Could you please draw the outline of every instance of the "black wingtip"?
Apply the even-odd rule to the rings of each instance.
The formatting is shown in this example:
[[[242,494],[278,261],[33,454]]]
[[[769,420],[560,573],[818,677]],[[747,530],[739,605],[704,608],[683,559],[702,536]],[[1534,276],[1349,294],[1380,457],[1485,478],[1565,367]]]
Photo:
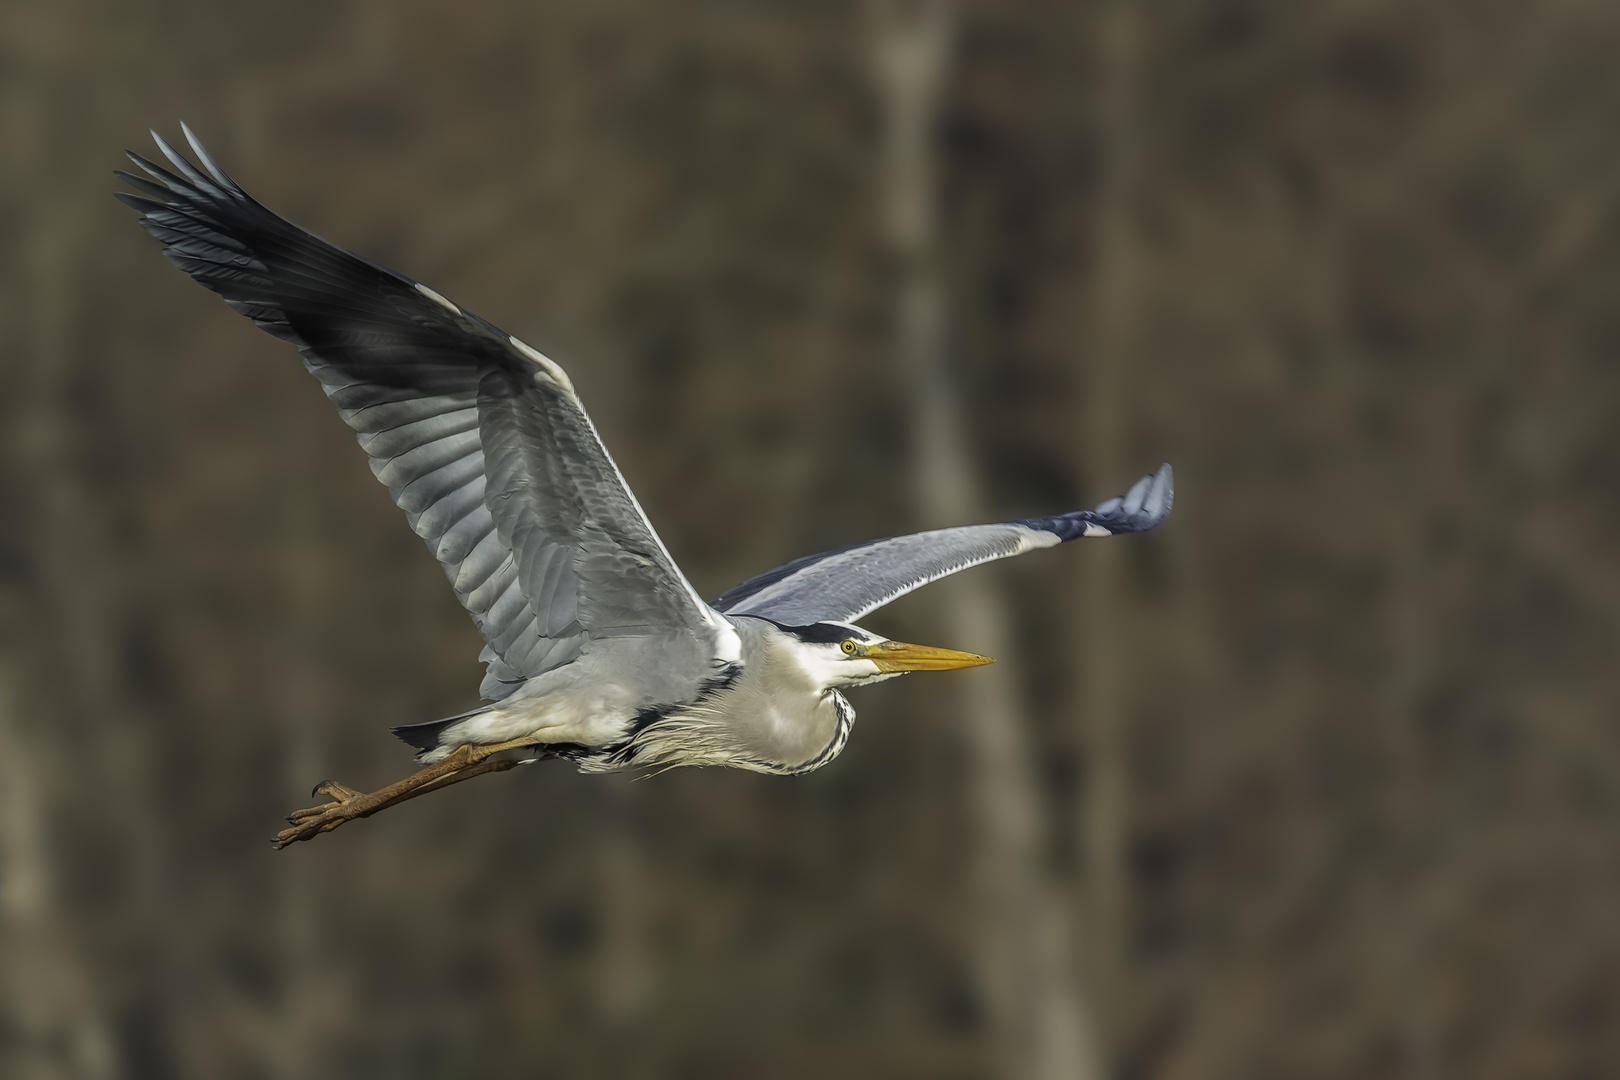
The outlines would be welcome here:
[[[1151,527],[1160,523],[1168,516],[1172,507],[1174,494],[1174,482],[1173,469],[1167,461],[1149,479],[1149,484],[1138,510],[1145,518],[1151,520],[1153,524],[1144,527]]]
[[[182,121],[180,126],[187,145],[201,164],[201,170],[155,130],[148,130],[160,153],[179,174],[174,173],[133,151],[124,151],[128,159],[160,185],[175,193],[202,193],[214,199],[229,198],[234,200],[251,202],[240,188],[216,162],[189,126]],[[152,183],[126,174],[116,174],[144,189],[149,189]]]
[[[192,130],[185,122],[181,121],[180,126],[186,142],[200,163],[216,183],[226,191],[234,194],[238,189],[234,182],[214,160]]]
[[[177,184],[183,188],[188,186],[184,180],[134,151],[125,150],[125,156],[141,170],[157,181],[173,190]]]
[[[1063,541],[1087,537],[1147,531],[1156,527],[1168,517],[1173,503],[1174,485],[1173,469],[1169,463],[1163,463],[1156,472],[1143,476],[1123,495],[1106,500],[1093,509],[1044,518],[1023,520],[1016,523],[1051,533]]]
[[[205,183],[204,179],[192,164],[161,136],[154,130],[150,130],[150,134],[163,156],[191,182],[199,185]]]

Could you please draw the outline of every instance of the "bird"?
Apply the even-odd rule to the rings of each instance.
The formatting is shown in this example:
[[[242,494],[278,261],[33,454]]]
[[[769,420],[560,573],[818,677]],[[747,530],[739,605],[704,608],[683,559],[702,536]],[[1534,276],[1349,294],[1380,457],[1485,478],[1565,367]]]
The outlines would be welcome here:
[[[1174,494],[1169,463],[1090,511],[935,530],[862,542],[792,560],[705,601],[676,565],[605,446],[564,368],[547,356],[423,284],[334,245],[282,218],[245,194],[182,123],[195,163],[151,131],[168,168],[126,151],[142,175],[115,171],[133,191],[117,192],[170,261],[263,330],[293,344],[370,459],[371,469],[438,561],[483,639],[481,706],[457,715],[392,729],[417,752],[418,772],[370,793],[328,779],[314,788],[327,801],[292,813],[272,842],[279,850],[450,784],[545,758],[563,758],[587,773],[721,765],[783,776],[809,773],[839,756],[856,717],[844,692],[912,672],[967,668],[993,662],[974,653],[893,641],[858,625],[867,615],[921,586],[974,566],[1075,540],[1146,531],[1166,520]]]

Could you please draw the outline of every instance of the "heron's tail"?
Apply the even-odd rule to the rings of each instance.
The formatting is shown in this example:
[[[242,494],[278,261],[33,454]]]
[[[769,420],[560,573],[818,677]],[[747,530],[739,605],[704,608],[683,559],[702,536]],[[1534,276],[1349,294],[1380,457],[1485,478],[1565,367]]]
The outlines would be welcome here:
[[[391,729],[392,733],[418,750],[419,754],[424,754],[438,747],[442,733],[451,725],[459,721],[488,710],[490,706],[486,705],[454,716],[416,724],[397,726]]]

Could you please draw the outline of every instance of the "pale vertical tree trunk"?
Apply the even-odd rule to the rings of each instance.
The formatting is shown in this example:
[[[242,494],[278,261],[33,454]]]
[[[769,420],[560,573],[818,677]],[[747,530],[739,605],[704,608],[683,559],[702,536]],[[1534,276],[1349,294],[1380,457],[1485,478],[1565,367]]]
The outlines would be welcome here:
[[[61,191],[48,145],[52,122],[47,95],[43,93],[24,114],[17,171],[37,196],[27,239],[17,252],[25,269],[23,306],[30,336],[14,389],[30,406],[13,436],[17,467],[31,482],[35,493],[33,551],[40,589],[27,634],[47,634],[25,676],[8,666],[0,670],[0,1022],[13,1030],[9,1045],[0,1045],[0,1074],[22,1078],[105,1078],[117,1075],[114,1047],[101,998],[83,960],[84,942],[72,935],[73,920],[60,918],[52,829],[59,793],[91,792],[131,825],[137,869],[151,848],[140,843],[143,803],[133,785],[143,757],[135,752],[122,770],[99,768],[128,745],[109,632],[111,583],[96,573],[107,563],[94,548],[91,499],[75,456],[78,419],[71,396],[74,360],[70,335],[75,315],[74,262],[84,243],[85,216],[76,204],[77,191]],[[33,24],[26,54],[58,56],[65,27],[57,20],[42,18]],[[56,73],[43,65],[34,74],[45,86]],[[21,676],[37,680],[31,692],[16,681]]]
[[[345,1029],[352,1011],[353,981],[340,950],[326,938],[323,900],[331,883],[323,881],[316,863],[299,852],[276,860],[277,896],[273,928],[279,972],[279,995],[266,1007],[246,1005],[254,1048],[268,1076],[304,1080],[333,1073],[336,1033]],[[322,527],[319,488],[294,484],[289,504],[282,507],[279,570],[285,607],[281,636],[281,676],[274,695],[281,723],[282,775],[285,789],[297,798],[333,771],[328,734],[334,716],[333,693],[322,639],[339,573]],[[270,107],[250,82],[233,87],[235,151],[249,171],[270,156],[265,135]],[[294,437],[282,449],[289,467],[310,476],[323,469],[310,440]]]
[[[1416,735],[1421,698],[1431,679],[1432,653],[1430,618],[1431,585],[1423,554],[1419,495],[1400,476],[1407,463],[1392,471],[1395,488],[1408,496],[1408,512],[1398,515],[1394,536],[1392,585],[1385,611],[1392,663],[1385,683],[1386,721],[1396,772],[1390,818],[1402,826],[1402,843],[1411,865],[1433,865],[1433,816],[1423,779],[1421,750]],[[1399,919],[1390,929],[1397,948],[1392,982],[1403,998],[1400,1036],[1404,1073],[1408,1080],[1437,1080],[1441,1072],[1433,1009],[1423,983],[1437,903],[1434,875],[1416,879]]]
[[[17,1080],[103,1080],[117,1075],[112,1045],[74,944],[54,912],[49,834],[45,826],[51,805],[47,789],[55,773],[17,708],[12,671],[0,668],[0,1023],[7,1031],[0,1043],[0,1075]]]
[[[1015,691],[1016,664],[1006,659],[963,680],[965,721],[974,772],[978,843],[977,885],[982,913],[981,977],[999,1074],[1009,1077],[1092,1079],[1097,1074],[1092,1027],[1070,963],[1069,923],[1043,864],[1043,819],[1025,721]],[[874,54],[888,113],[886,231],[898,265],[897,326],[903,373],[910,398],[914,478],[919,516],[926,525],[962,524],[983,518],[955,386],[946,365],[947,331],[938,221],[935,137],[952,45],[954,11],[945,0],[873,3]],[[1005,607],[988,576],[971,573],[936,586],[950,640],[1005,658],[1011,654]]]
[[[647,1055],[640,1033],[644,1028],[653,986],[650,941],[650,883],[634,817],[639,789],[628,776],[603,776],[595,786],[596,872],[597,903],[601,929],[594,984],[597,1020],[602,1029],[603,1063],[614,1076],[629,1080],[656,1074],[655,1062]]]
[[[1435,676],[1435,613],[1439,600],[1436,569],[1425,551],[1425,538],[1444,499],[1425,489],[1426,469],[1413,468],[1416,459],[1432,468],[1446,456],[1432,451],[1415,455],[1398,441],[1377,462],[1391,510],[1382,516],[1390,583],[1382,606],[1383,628],[1389,658],[1382,682],[1383,726],[1393,768],[1386,812],[1396,827],[1391,844],[1407,866],[1416,868],[1400,909],[1387,927],[1390,985],[1398,996],[1400,1071],[1408,1080],[1438,1080],[1444,1072],[1434,1007],[1424,982],[1436,927],[1443,924],[1443,910],[1466,873],[1457,864],[1466,846],[1441,836],[1419,736],[1422,701]],[[1367,362],[1345,343],[1354,339],[1351,287],[1343,271],[1351,262],[1351,241],[1341,223],[1333,222],[1315,241],[1314,272],[1304,302],[1316,310],[1335,343],[1336,362],[1351,371]],[[1462,399],[1447,399],[1448,411],[1436,412],[1433,402],[1423,402],[1423,428],[1450,433],[1465,427]],[[1377,403],[1370,393],[1364,405]]]
[[[1096,1005],[1105,1060],[1112,1057],[1130,930],[1126,851],[1129,770],[1126,732],[1131,641],[1121,579],[1123,550],[1113,542],[1082,545],[1080,609],[1088,614],[1079,622],[1081,687],[1078,698],[1086,766],[1080,825],[1083,883],[1082,954],[1087,986]],[[1137,326],[1142,269],[1130,201],[1137,174],[1136,72],[1140,30],[1135,0],[1105,0],[1097,14],[1097,124],[1102,170],[1095,214],[1097,257],[1092,268],[1088,348],[1084,360],[1080,471],[1093,495],[1112,490],[1124,468],[1123,440],[1127,378]]]
[[[277,1009],[260,1032],[262,1050],[271,1075],[291,1080],[328,1075],[333,1031],[342,1029],[348,982],[326,939],[322,911],[323,885],[317,866],[308,858],[278,859],[279,894],[276,927],[281,975],[281,991]],[[301,486],[292,505],[285,508],[281,571],[287,603],[285,667],[277,688],[277,706],[283,717],[284,776],[288,790],[302,793],[331,771],[326,732],[332,718],[330,681],[321,657],[320,638],[334,571],[320,528],[317,497]],[[307,440],[294,440],[293,456],[307,458]]]

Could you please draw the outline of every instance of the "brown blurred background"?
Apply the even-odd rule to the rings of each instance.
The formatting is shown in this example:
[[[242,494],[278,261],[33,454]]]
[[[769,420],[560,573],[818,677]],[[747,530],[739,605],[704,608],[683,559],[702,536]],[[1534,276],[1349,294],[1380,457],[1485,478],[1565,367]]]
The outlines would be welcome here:
[[[1107,0],[883,4],[628,0],[449,3],[11,0],[0,9],[0,435],[0,1077],[652,1077],[1497,1078],[1620,1076],[1620,680],[1609,666],[1620,634],[1620,8],[1595,0]],[[458,712],[476,700],[478,637],[298,358],[170,267],[111,194],[121,153],[183,118],[257,199],[324,236],[420,279],[564,362],[671,551],[705,596],[795,555],[971,514],[991,521],[1092,505],[1168,459],[1180,487],[1175,513],[1157,534],[1036,554],[915,595],[867,621],[892,636],[1005,654],[993,673],[903,679],[855,696],[863,719],[841,760],[800,780],[691,769],[632,784],[550,763],[455,789],[277,855],[264,841],[319,778],[375,787],[412,767],[387,727]]]

